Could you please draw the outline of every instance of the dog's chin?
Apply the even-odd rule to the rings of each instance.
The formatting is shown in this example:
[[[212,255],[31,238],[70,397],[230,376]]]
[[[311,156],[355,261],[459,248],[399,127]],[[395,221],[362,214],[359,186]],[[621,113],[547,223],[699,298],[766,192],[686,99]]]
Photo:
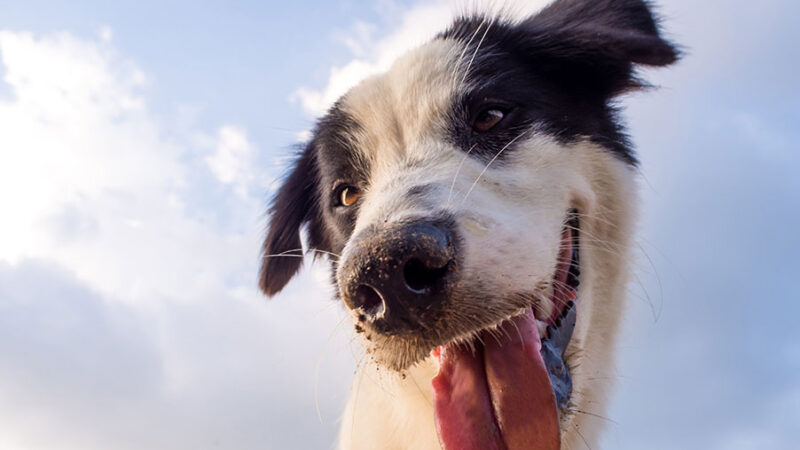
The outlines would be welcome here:
[[[394,334],[388,335],[357,327],[357,331],[362,332],[366,343],[366,351],[377,365],[402,374],[410,368],[428,358],[442,347],[460,345],[476,349],[489,335],[494,339],[500,338],[502,325],[516,317],[524,314],[528,311],[540,311],[544,294],[535,292],[511,294],[502,297],[478,296],[473,292],[461,296],[453,295],[453,302],[462,304],[461,311],[448,311],[443,316],[442,322],[450,326],[438,328],[431,328],[412,334]],[[463,310],[464,303],[475,304],[485,303],[486,307],[471,313]],[[545,313],[539,312],[536,319],[541,329],[546,326],[543,320]],[[490,308],[491,303],[499,304]]]

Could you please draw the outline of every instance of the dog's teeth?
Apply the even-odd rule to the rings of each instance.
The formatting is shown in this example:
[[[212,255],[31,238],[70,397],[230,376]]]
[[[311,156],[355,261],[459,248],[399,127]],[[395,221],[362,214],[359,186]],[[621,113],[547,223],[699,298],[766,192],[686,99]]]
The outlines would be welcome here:
[[[571,311],[575,306],[576,304],[574,300],[571,300],[566,304],[562,313],[562,317],[566,317]],[[574,293],[577,294],[577,292]],[[577,297],[577,296],[578,295],[574,296]]]
[[[536,319],[537,330],[538,330],[540,337],[545,336],[547,331],[548,325],[547,323],[540,320]]]
[[[569,286],[576,288],[580,285],[580,281],[578,277],[572,273],[568,273],[567,278],[567,282]]]
[[[569,270],[569,274],[574,275],[574,277],[579,277],[581,273],[580,269],[577,264],[571,264]]]

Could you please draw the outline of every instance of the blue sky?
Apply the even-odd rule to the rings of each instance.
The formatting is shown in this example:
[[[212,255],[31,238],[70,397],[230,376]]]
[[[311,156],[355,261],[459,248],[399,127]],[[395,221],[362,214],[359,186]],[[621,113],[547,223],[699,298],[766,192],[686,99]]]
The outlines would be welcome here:
[[[338,306],[329,301],[323,268],[309,265],[280,297],[267,303],[254,289],[264,205],[292,150],[324,105],[362,75],[383,69],[396,54],[436,30],[459,5],[455,2],[403,2],[379,0],[301,3],[159,2],[0,2],[0,208],[5,212],[0,231],[0,405],[0,449],[72,448],[330,448],[357,354]],[[687,58],[672,70],[645,73],[660,89],[623,98],[630,130],[642,158],[642,212],[637,270],[618,363],[619,379],[602,448],[641,449],[794,449],[800,417],[800,298],[791,290],[798,274],[800,214],[800,54],[799,5],[794,1],[752,2],[668,0],[660,2],[669,35],[687,48]]]

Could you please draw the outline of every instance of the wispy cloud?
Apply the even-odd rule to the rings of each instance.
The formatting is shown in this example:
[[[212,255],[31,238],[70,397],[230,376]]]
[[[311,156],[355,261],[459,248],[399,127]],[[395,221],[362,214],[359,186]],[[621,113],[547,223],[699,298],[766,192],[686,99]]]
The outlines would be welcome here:
[[[397,58],[409,50],[424,43],[446,28],[458,14],[476,11],[500,14],[506,17],[521,17],[539,9],[549,2],[545,0],[524,1],[520,0],[509,0],[502,2],[491,0],[484,0],[464,2],[455,2],[448,0],[441,0],[434,2],[421,2],[400,11],[391,6],[385,6],[383,12],[392,18],[387,18],[384,30],[380,31],[377,25],[358,21],[347,31],[339,33],[337,37],[351,52],[353,57],[350,61],[330,68],[329,75],[325,86],[321,88],[299,87],[291,98],[298,100],[306,112],[312,116],[320,116],[342,95],[365,78],[386,71]]]
[[[144,95],[146,75],[131,62],[119,57],[106,41],[79,40],[68,34],[37,36],[26,33],[0,33],[0,50],[12,99],[0,102],[0,116],[4,129],[0,159],[0,201],[14,212],[2,224],[0,259],[13,262],[23,258],[45,258],[71,268],[80,278],[108,294],[140,302],[153,295],[181,298],[228,288],[215,273],[246,269],[239,262],[242,255],[253,254],[260,213],[260,199],[250,159],[254,150],[241,126],[225,125],[211,133],[191,129],[182,136],[166,138],[158,122],[148,111]],[[216,209],[197,210],[195,199],[213,191],[215,182],[221,186],[233,185],[238,196],[226,198],[224,204],[232,218],[247,220],[225,236],[204,221]],[[194,136],[215,134],[205,145]],[[197,177],[208,170],[214,176]],[[78,233],[87,227],[93,233]]]
[[[285,428],[307,429],[313,426],[324,432],[307,438],[321,448],[331,439],[352,362],[344,358],[325,365],[323,370],[336,376],[314,380],[315,369],[328,347],[339,354],[347,339],[337,326],[341,316],[313,270],[304,276],[301,289],[291,289],[269,309],[255,287],[265,188],[272,179],[262,171],[255,176],[256,148],[241,125],[227,124],[210,129],[189,126],[180,134],[164,132],[162,120],[148,109],[148,75],[114,49],[109,27],[94,41],[66,33],[42,34],[0,31],[0,54],[7,92],[0,103],[0,204],[4,212],[0,230],[0,396],[16,407],[0,411],[0,448],[235,448],[292,447],[292,435]],[[318,386],[320,408],[327,425],[318,424],[314,385]],[[286,317],[304,318],[297,323],[285,321]]]
[[[246,197],[250,186],[255,178],[253,171],[254,167],[253,150],[252,145],[249,141],[244,130],[239,127],[227,125],[220,128],[217,139],[216,151],[213,155],[206,157],[205,161],[211,170],[220,182],[234,186],[238,195]]]

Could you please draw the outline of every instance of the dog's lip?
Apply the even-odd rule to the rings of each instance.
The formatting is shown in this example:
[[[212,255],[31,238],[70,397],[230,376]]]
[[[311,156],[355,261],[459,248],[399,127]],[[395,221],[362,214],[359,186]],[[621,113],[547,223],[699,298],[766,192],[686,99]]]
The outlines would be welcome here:
[[[570,209],[565,219],[559,246],[559,253],[550,284],[552,308],[549,317],[537,303],[538,299],[532,297],[532,303],[506,316],[468,332],[457,335],[436,346],[431,352],[435,354],[444,346],[455,344],[470,344],[478,339],[480,334],[496,330],[504,324],[532,309],[542,338],[545,339],[550,331],[559,327],[563,318],[574,305],[577,298],[581,279],[580,260],[580,245],[579,241],[580,229],[577,209]]]

